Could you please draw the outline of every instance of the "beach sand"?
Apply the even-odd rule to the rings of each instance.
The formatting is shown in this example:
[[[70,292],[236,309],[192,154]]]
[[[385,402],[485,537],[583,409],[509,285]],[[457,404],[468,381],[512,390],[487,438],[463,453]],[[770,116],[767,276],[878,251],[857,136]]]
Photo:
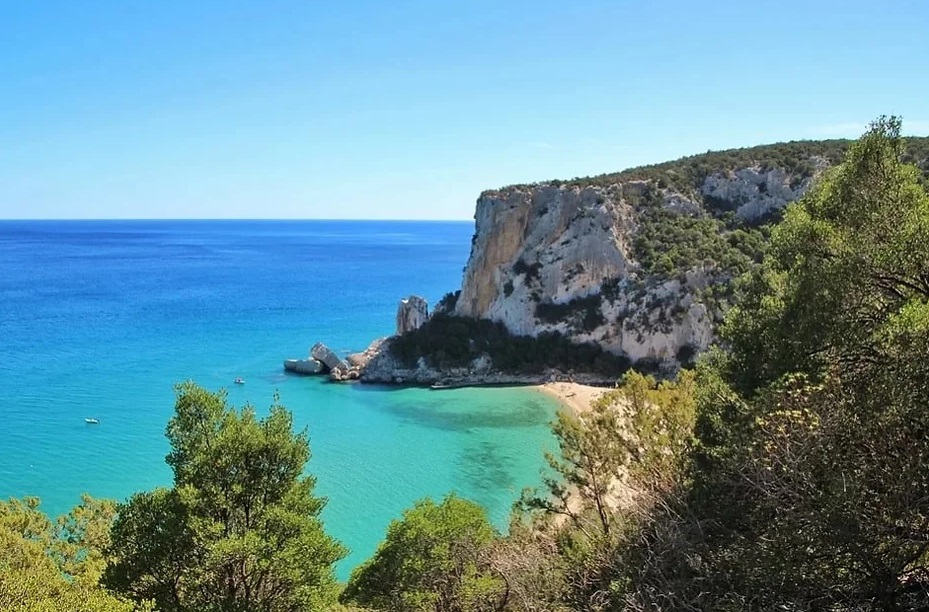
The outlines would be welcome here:
[[[536,390],[555,398],[567,408],[579,415],[589,410],[591,403],[598,399],[604,394],[612,389],[608,387],[601,387],[571,382],[551,382],[534,386]]]

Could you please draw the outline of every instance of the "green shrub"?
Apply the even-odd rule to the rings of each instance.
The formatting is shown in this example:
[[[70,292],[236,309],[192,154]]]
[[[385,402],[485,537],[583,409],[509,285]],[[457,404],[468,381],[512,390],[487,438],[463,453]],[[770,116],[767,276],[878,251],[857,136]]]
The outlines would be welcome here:
[[[435,311],[444,312],[453,312],[455,309],[461,292],[459,289],[455,291],[446,293],[439,301],[436,306]]]
[[[566,303],[561,304],[549,302],[540,303],[536,305],[535,312],[536,317],[547,324],[557,324],[561,322],[567,322],[569,326],[590,332],[606,322],[601,310],[602,298],[601,294],[597,293],[588,296],[576,298]]]

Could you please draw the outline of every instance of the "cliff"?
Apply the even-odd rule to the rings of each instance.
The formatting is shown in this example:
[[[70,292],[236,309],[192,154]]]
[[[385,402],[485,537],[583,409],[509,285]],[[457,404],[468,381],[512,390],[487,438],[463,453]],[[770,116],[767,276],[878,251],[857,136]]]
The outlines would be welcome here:
[[[732,281],[761,262],[771,230],[786,205],[804,195],[820,174],[843,159],[849,140],[787,143],[705,154],[601,176],[507,187],[482,193],[477,202],[472,246],[460,290],[446,295],[429,315],[426,303],[414,296],[400,303],[397,334],[357,356],[354,375],[363,381],[453,385],[535,382],[568,379],[604,384],[612,381],[631,364],[670,373],[714,343],[716,326],[737,298]],[[929,138],[905,138],[904,160],[920,165],[929,183]]]
[[[848,146],[847,140],[790,143],[713,153],[597,177],[514,186],[483,192],[477,201],[473,244],[453,314],[501,322],[512,334],[538,336],[544,332],[556,332],[577,343],[593,343],[612,353],[672,367],[707,348],[714,339],[714,328],[732,302],[731,280],[761,260],[768,229],[786,205],[804,195],[819,174],[839,160]],[[909,139],[909,149],[925,167],[927,139]]]

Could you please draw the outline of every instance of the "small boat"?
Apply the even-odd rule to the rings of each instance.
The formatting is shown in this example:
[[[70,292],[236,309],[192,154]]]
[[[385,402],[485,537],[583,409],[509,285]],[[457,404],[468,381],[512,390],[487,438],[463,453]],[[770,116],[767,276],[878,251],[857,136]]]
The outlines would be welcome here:
[[[437,382],[430,385],[430,389],[434,390],[449,389],[451,388],[451,385],[441,382]]]
[[[96,418],[85,418],[84,421],[88,424],[99,424],[99,420]]]
[[[236,377],[233,382],[236,384],[241,385],[245,384],[245,380],[240,377]]]

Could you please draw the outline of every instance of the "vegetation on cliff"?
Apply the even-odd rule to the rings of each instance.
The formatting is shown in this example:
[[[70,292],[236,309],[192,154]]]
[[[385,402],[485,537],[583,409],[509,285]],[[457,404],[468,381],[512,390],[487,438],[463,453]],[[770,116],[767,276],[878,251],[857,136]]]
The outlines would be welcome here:
[[[792,189],[804,186],[826,169],[839,163],[853,142],[849,140],[799,141],[700,154],[658,164],[633,168],[619,172],[564,181],[552,181],[547,184],[567,188],[601,188],[613,194],[614,202],[620,200],[634,210],[635,230],[632,236],[632,257],[639,267],[639,281],[645,283],[681,278],[689,271],[699,269],[707,276],[710,287],[696,297],[713,312],[724,312],[737,298],[732,280],[758,265],[764,256],[771,228],[781,217],[783,208],[775,208],[754,218],[742,218],[734,212],[742,202],[716,198],[704,191],[708,177],[731,177],[737,172],[752,168],[759,172],[780,171]],[[901,162],[914,164],[920,171],[917,179],[924,185],[929,184],[929,138],[899,138]],[[763,196],[767,183],[758,183],[758,197]]]
[[[439,312],[431,317],[422,327],[390,339],[388,350],[404,367],[415,368],[421,358],[430,367],[445,370],[470,367],[474,361],[486,356],[492,360],[494,369],[505,373],[540,373],[548,369],[572,370],[596,373],[616,378],[630,366],[629,360],[612,354],[593,343],[574,343],[558,333],[543,333],[536,337],[512,335],[502,323],[487,320],[453,316]]]
[[[781,219],[782,209],[775,209],[753,220],[742,219],[733,212],[738,203],[715,199],[703,193],[702,188],[708,176],[724,176],[745,168],[756,168],[763,172],[772,169],[783,170],[793,186],[804,184],[824,169],[838,163],[847,151],[852,140],[794,142],[703,154],[661,164],[631,169],[619,173],[571,181],[569,185],[585,186],[638,181],[647,182],[644,188],[624,192],[624,199],[635,209],[637,228],[633,241],[633,254],[646,277],[674,278],[696,268],[709,272],[717,290],[699,297],[712,309],[732,303],[736,296],[731,281],[762,261],[772,226]],[[901,138],[901,159],[915,163],[922,171],[921,181],[929,183],[929,138]],[[692,201],[696,206],[680,210],[668,206],[666,200],[669,194],[678,194]]]
[[[653,181],[661,188],[671,187],[682,193],[700,197],[698,192],[706,177],[716,174],[723,174],[745,168],[757,167],[763,169],[781,168],[800,179],[813,177],[817,169],[815,160],[819,159],[831,167],[841,162],[855,141],[846,139],[794,141],[719,151],[711,151],[657,164],[646,165],[627,169],[619,172],[552,182],[557,185],[582,187],[589,186],[606,186],[633,181]],[[901,162],[917,166],[925,177],[929,177],[929,137],[903,137],[899,139],[901,146]]]

